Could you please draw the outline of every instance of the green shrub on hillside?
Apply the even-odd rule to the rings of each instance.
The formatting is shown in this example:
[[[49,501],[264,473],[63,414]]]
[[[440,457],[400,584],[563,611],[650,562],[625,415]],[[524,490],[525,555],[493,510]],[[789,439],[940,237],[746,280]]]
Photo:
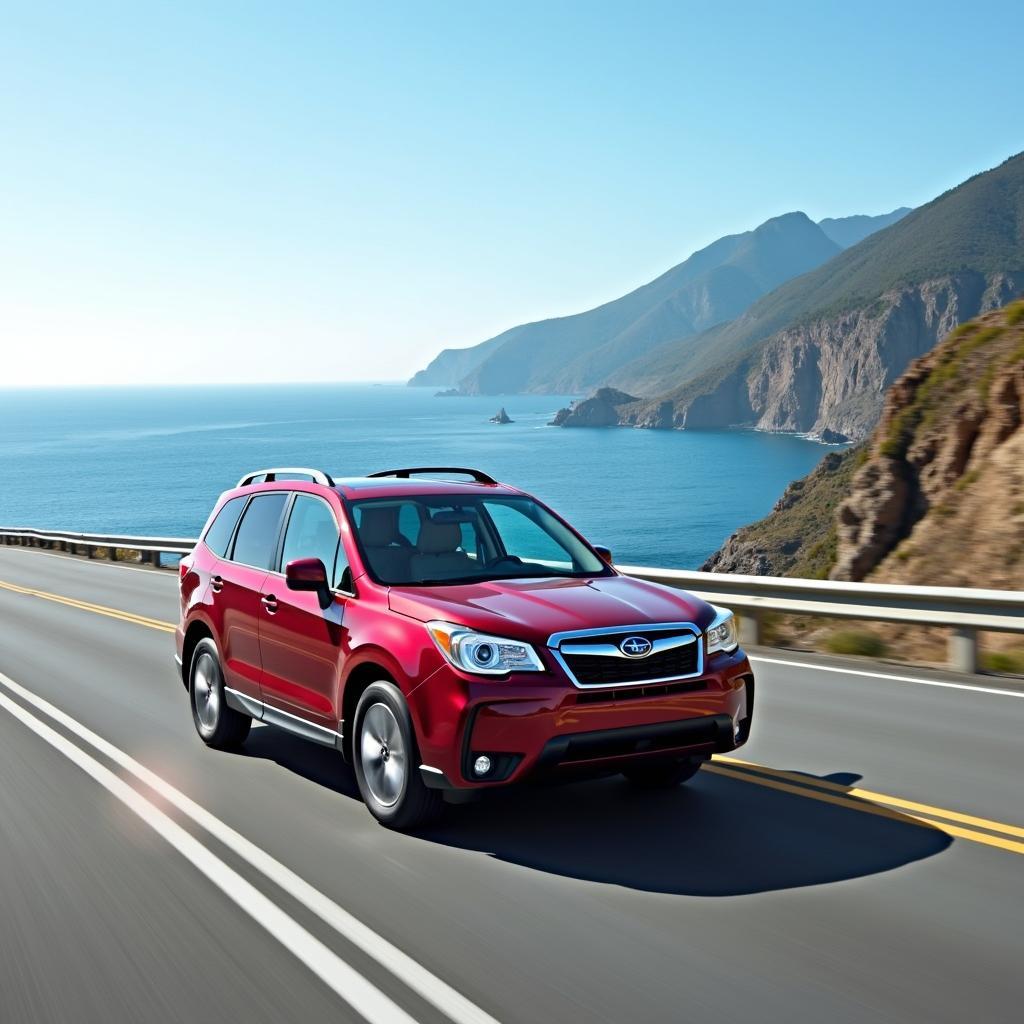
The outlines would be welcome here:
[[[1024,321],[1024,300],[1019,300],[1009,304],[1006,308],[1006,323],[1010,326],[1015,326]]]
[[[869,657],[881,657],[886,654],[887,648],[884,642],[874,634],[863,630],[849,628],[833,631],[825,641],[825,648],[832,653],[847,655],[857,655]]]
[[[981,659],[982,666],[986,671],[1011,674],[1024,675],[1024,648],[997,652],[987,652],[982,654]]]

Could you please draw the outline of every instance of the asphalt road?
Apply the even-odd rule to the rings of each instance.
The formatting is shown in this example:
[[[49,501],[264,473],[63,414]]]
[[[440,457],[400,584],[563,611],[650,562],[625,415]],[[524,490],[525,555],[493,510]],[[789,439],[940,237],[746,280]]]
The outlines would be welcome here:
[[[198,741],[172,658],[176,576],[23,549],[0,548],[0,1022],[352,1020],[443,1022],[715,1022],[1020,1021],[1024,985],[1024,691],[992,680],[761,652],[754,735],[735,763],[716,761],[677,793],[637,796],[616,779],[505,793],[490,802],[450,809],[445,822],[424,836],[408,837],[379,828],[358,800],[352,775],[336,754],[259,725],[240,754],[211,752]]]

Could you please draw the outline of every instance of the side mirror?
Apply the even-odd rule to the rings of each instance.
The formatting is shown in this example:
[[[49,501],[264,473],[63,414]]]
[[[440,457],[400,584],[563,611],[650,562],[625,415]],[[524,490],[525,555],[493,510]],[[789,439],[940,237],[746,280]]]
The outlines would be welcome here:
[[[288,563],[285,570],[286,584],[289,589],[297,591],[308,591],[317,593],[321,608],[326,609],[333,602],[333,595],[328,581],[326,568],[320,558],[300,558]]]
[[[606,562],[610,565],[613,560],[611,551],[608,547],[594,544],[593,547],[597,554]]]

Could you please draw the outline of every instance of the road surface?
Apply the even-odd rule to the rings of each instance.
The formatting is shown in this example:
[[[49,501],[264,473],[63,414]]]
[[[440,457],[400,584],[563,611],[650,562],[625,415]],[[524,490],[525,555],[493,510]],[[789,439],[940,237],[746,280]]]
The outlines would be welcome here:
[[[636,796],[618,779],[504,793],[490,802],[450,809],[443,824],[416,838],[388,832],[370,818],[339,755],[258,725],[240,754],[213,752],[198,741],[172,658],[176,575],[6,547],[0,559],[0,1022],[264,1021],[704,1022],[1020,1021],[1024,983],[1024,689],[991,680],[761,651],[754,735],[735,761],[717,760],[676,793]]]

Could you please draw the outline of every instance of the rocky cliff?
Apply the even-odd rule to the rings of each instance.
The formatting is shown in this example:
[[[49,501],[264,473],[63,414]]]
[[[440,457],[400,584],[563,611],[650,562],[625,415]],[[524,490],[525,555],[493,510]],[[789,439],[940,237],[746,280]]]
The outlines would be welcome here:
[[[878,420],[884,391],[907,366],[959,323],[999,306],[1024,290],[1024,154],[1019,154],[995,168],[974,177],[864,239],[825,264],[777,287],[732,321],[656,347],[615,371],[605,383],[648,399],[624,410],[622,424],[654,428],[717,427],[740,424],[770,431],[793,431],[825,436],[867,437]]]
[[[848,496],[851,479],[864,458],[863,447],[839,451],[828,452],[812,473],[791,483],[765,519],[740,529],[729,537],[723,546],[701,566],[702,571],[804,578],[825,578],[835,564],[837,539],[836,516],[841,503]]]
[[[1024,585],[1024,364],[1024,301],[1020,301],[956,329],[935,351],[916,361],[887,394],[883,416],[870,444],[868,458],[851,480],[850,492],[838,511],[836,561],[830,575],[842,578],[1017,589]]]
[[[767,431],[807,433],[821,438],[862,440],[871,432],[881,413],[884,393],[911,360],[929,351],[958,324],[1005,303],[1024,289],[1024,274],[963,272],[892,290],[861,308],[785,328],[713,379],[707,376],[657,399],[632,405],[623,412],[622,424],[655,428],[710,428],[743,424]]]
[[[769,517],[735,533],[704,567],[713,571],[831,577],[841,579],[1019,589],[1024,585],[1024,344],[1024,300],[956,327],[934,350],[916,360],[886,393],[881,420],[868,442],[859,449],[829,454],[812,474],[790,486]]]

